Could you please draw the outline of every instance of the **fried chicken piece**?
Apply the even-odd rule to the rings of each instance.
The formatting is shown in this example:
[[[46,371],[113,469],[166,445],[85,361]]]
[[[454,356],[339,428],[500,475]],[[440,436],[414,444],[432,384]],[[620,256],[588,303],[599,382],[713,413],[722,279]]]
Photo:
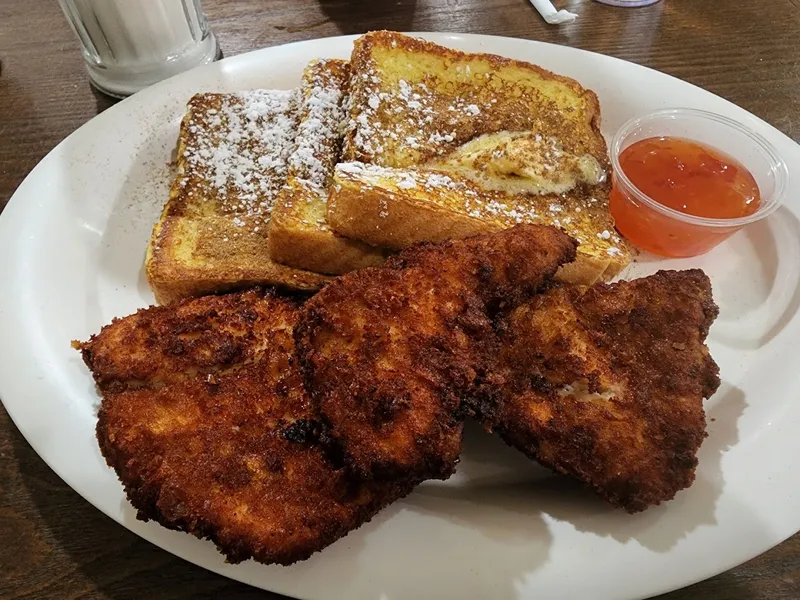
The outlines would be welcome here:
[[[491,357],[496,354],[497,346],[492,320],[493,313],[527,298],[548,283],[559,266],[574,259],[576,243],[559,229],[528,225],[464,240],[417,246],[390,259],[383,267],[360,270],[338,278],[304,305],[294,336],[306,384],[353,471],[364,478],[447,478],[454,470],[460,452],[462,429],[462,399],[474,395],[483,384]]]
[[[693,482],[698,450],[706,434],[703,400],[711,396],[719,386],[718,368],[704,343],[718,310],[712,299],[710,280],[701,270],[662,271],[650,277],[608,285],[599,284],[589,288],[562,286],[550,290],[515,309],[502,323],[503,351],[501,357],[505,382],[499,397],[481,406],[480,419],[510,444],[545,466],[585,482],[609,502],[633,513],[670,499]]]
[[[303,387],[294,357],[293,328],[297,315],[297,302],[258,289],[221,296],[204,297],[168,307],[153,307],[114,322],[84,344],[77,344],[103,395],[97,427],[97,440],[108,463],[117,473],[140,519],[157,521],[164,526],[212,540],[231,563],[252,558],[265,563],[289,564],[306,558],[370,519],[379,509],[412,490],[413,482],[356,482],[320,438],[321,428]]]

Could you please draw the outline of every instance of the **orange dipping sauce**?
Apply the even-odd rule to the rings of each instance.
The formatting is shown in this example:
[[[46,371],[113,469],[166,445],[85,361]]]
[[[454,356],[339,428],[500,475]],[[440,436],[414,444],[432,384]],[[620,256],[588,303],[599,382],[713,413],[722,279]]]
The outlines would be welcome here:
[[[619,156],[620,167],[631,183],[641,192],[660,205],[687,215],[717,219],[735,219],[753,214],[758,210],[761,199],[758,186],[752,174],[738,161],[716,149],[687,139],[668,137],[655,137],[638,141],[624,149]],[[616,222],[617,229],[637,247],[663,256],[676,257],[696,256],[709,250],[721,242],[720,236],[728,237],[740,227],[710,227],[682,221],[644,204],[631,193],[616,177],[610,203],[610,210]]]

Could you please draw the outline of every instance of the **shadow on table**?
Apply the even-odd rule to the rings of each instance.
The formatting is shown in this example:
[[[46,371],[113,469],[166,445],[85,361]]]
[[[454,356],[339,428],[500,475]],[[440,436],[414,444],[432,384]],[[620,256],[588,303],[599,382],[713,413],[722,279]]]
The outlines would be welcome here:
[[[398,31],[406,31],[413,30],[413,24],[417,0],[319,0],[319,6],[327,19],[335,24],[341,34],[357,34],[372,30],[388,29]]]
[[[0,143],[4,146],[0,152],[0,213],[22,181],[50,149],[49,144],[52,138],[45,120],[38,118],[36,109],[37,99],[33,97],[25,81],[14,77],[12,70],[4,68],[0,81]],[[24,133],[24,137],[29,140],[29,145],[25,150],[12,153],[11,149],[20,141],[10,139],[12,129]]]
[[[91,84],[88,84],[95,98],[97,113],[97,115],[121,101],[122,99],[110,96],[99,90]]]

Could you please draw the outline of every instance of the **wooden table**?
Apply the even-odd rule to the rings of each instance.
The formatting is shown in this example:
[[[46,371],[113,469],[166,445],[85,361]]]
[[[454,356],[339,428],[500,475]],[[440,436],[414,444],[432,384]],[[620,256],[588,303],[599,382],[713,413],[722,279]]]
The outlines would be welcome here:
[[[226,56],[284,42],[385,28],[403,31],[450,31],[495,34],[555,42],[616,56],[675,75],[723,96],[770,122],[796,140],[800,139],[800,0],[743,1],[669,0],[644,9],[616,9],[585,0],[559,3],[581,14],[575,25],[547,26],[524,0],[237,0],[205,0],[206,11]],[[0,596],[4,598],[239,598],[278,598],[199,569],[149,544],[102,515],[63,483],[31,449],[0,408]],[[54,0],[0,0],[0,210],[32,167],[61,140],[114,102],[89,88],[77,44]],[[800,534],[755,560],[701,584],[660,597],[664,600],[794,600],[800,597]]]

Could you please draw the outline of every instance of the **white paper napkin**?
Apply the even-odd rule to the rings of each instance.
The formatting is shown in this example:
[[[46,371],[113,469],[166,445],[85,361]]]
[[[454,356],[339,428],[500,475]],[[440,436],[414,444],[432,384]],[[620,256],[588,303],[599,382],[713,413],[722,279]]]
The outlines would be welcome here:
[[[564,10],[556,10],[554,6],[550,0],[530,0],[531,3],[541,15],[548,24],[556,24],[571,23],[577,18],[577,14]]]

